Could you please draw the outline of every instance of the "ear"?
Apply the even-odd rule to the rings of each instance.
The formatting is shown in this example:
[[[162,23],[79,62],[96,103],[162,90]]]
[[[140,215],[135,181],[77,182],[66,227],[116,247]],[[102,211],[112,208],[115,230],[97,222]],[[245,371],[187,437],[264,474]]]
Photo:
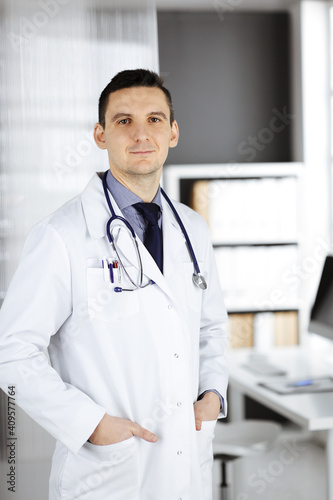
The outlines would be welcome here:
[[[179,137],[179,128],[177,123],[175,119],[172,123],[171,128],[171,137],[169,145],[170,148],[173,148],[177,146]]]
[[[100,149],[106,149],[106,146],[104,134],[104,129],[100,123],[96,123],[94,129],[94,138],[97,145]]]

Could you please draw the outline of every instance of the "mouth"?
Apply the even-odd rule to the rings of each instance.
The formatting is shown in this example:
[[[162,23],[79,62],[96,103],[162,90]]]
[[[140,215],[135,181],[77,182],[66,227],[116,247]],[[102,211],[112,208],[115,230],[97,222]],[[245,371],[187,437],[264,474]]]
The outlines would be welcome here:
[[[144,156],[154,153],[154,150],[141,150],[139,151],[131,151],[130,154],[139,155],[140,157],[140,155]]]

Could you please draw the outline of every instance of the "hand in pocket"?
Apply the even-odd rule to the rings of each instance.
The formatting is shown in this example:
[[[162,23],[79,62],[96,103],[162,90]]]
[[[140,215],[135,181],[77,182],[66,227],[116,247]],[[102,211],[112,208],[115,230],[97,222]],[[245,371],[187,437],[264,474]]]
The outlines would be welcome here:
[[[202,421],[210,421],[215,420],[219,417],[221,403],[219,397],[216,393],[212,392],[207,392],[202,399],[194,403],[194,410],[195,416],[196,430],[201,431]]]
[[[156,442],[158,438],[157,436],[148,430],[129,420],[118,417],[113,417],[107,414],[106,413],[88,440],[93,444],[103,446],[117,443],[135,436],[150,442]]]

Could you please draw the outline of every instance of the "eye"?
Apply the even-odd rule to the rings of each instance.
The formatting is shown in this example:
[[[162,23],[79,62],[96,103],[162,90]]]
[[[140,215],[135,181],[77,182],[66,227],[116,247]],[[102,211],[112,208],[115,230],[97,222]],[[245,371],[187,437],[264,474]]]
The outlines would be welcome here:
[[[160,118],[156,117],[151,117],[150,120],[151,122],[156,123],[160,122],[161,121]]]
[[[129,119],[127,118],[125,118],[121,120],[117,123],[121,125],[127,125],[125,124],[129,123]]]

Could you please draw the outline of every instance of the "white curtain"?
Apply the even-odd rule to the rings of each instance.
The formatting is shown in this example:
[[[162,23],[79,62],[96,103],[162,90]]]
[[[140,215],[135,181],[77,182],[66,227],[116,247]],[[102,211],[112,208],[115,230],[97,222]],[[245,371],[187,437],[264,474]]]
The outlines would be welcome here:
[[[108,168],[107,155],[95,146],[92,133],[97,117],[98,98],[102,90],[114,75],[120,70],[142,67],[158,71],[158,55],[156,10],[151,0],[140,0],[127,6],[126,1],[118,2],[118,8],[113,0],[0,0],[1,29],[0,35],[1,91],[0,120],[0,191],[1,195],[0,216],[0,263],[1,267],[0,298],[4,296],[9,281],[17,264],[25,236],[32,225],[81,190],[94,171]]]
[[[107,154],[96,147],[92,135],[94,125],[98,118],[98,100],[100,93],[113,76],[120,70],[141,67],[158,71],[157,22],[154,5],[143,0],[132,2],[132,7],[126,7],[126,1],[118,2],[118,8],[113,0],[0,0],[0,305],[3,299],[19,258],[24,240],[32,225],[79,192],[94,172],[108,168]],[[31,498],[45,500],[48,496],[48,477],[54,445],[53,440],[17,407],[16,415],[17,445],[17,469],[19,473],[15,498]],[[14,496],[7,487],[8,463],[6,453],[6,431],[0,434],[0,499],[7,500]],[[0,428],[5,429],[7,412],[7,397],[0,393]]]

